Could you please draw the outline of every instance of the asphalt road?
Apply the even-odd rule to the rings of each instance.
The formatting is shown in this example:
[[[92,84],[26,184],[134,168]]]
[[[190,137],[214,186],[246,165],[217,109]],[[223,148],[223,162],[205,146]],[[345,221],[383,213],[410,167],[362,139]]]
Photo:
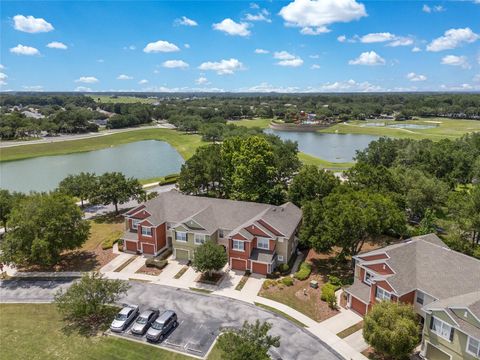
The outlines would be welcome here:
[[[187,327],[196,330],[189,333],[191,336],[199,331],[207,333],[216,332],[221,328],[241,327],[244,321],[253,322],[257,319],[270,322],[273,326],[271,331],[271,335],[278,335],[282,338],[280,348],[274,350],[275,358],[280,358],[286,360],[310,360],[314,359],[329,360],[337,360],[342,358],[315,337],[306,331],[281,317],[250,304],[220,296],[204,295],[199,293],[177,289],[165,286],[132,282],[126,298],[121,299],[120,303],[140,304],[140,310],[152,307],[162,310],[171,309],[176,312],[180,323],[185,322],[191,325]],[[54,294],[58,289],[67,287],[69,283],[65,281],[2,281],[0,285],[0,302],[47,302],[52,300]],[[175,331],[169,337],[173,343],[176,338]],[[181,331],[181,325],[177,330]]]

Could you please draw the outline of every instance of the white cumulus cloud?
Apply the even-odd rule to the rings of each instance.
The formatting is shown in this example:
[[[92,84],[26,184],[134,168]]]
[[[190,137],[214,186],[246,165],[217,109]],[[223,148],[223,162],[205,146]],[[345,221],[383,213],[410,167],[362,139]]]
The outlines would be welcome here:
[[[414,82],[423,81],[427,80],[427,78],[426,76],[421,74],[417,74],[413,72],[409,72],[406,77],[411,81]]]
[[[22,44],[18,44],[18,45],[10,49],[10,52],[19,55],[24,55],[29,56],[38,55],[40,54],[39,50],[33,47],[21,45]]]
[[[435,52],[457,48],[463,44],[468,43],[472,43],[479,39],[480,37],[478,34],[474,33],[471,29],[467,27],[468,28],[450,29],[445,31],[444,35],[438,38],[434,39],[431,43],[427,45],[427,50],[430,51]]]
[[[212,25],[213,29],[224,32],[229,35],[236,36],[243,36],[243,37],[251,35],[250,29],[249,31],[250,24],[244,22],[238,23],[233,20],[229,18],[227,18],[218,23]]]
[[[337,39],[338,41],[343,43],[344,42],[348,39],[347,38],[345,35],[341,35],[337,37]]]
[[[143,85],[147,84],[148,82],[148,80],[144,79],[143,79],[139,81],[138,84]]]
[[[420,47],[414,46],[416,47],[413,47],[411,51],[414,52],[421,52],[422,51]]]
[[[364,5],[353,0],[294,0],[280,10],[279,15],[284,19],[286,26],[289,26],[301,28],[301,33],[307,35],[315,35],[331,31],[327,26],[339,22],[348,22],[359,19],[367,15]]]
[[[326,82],[328,83],[323,84],[317,89],[312,89],[312,91],[335,92],[375,92],[384,90],[380,86],[372,84],[366,81],[364,82],[358,82],[352,79],[346,81]]]
[[[16,30],[29,33],[33,33],[48,32],[54,30],[54,27],[43,18],[36,18],[32,16],[16,15],[13,17],[14,27]]]
[[[310,69],[314,70],[319,69],[320,69],[320,65],[316,64],[312,64],[314,65],[311,65]]]
[[[413,44],[414,42],[412,38],[408,37],[396,37],[394,40],[387,44],[387,46],[393,47],[404,46],[409,46]]]
[[[268,54],[269,52],[269,51],[264,49],[258,48],[254,50],[255,54]]]
[[[68,46],[61,42],[55,41],[48,43],[47,46],[48,48],[59,49],[65,50],[68,49]]]
[[[276,64],[280,66],[293,67],[298,67],[302,65],[303,65],[303,60],[299,57],[289,53],[290,52],[284,51],[277,51],[279,52],[274,52],[273,57],[278,60],[279,60]]]
[[[158,41],[149,43],[148,43],[143,50],[146,53],[170,52],[175,52],[180,50],[178,46],[174,44],[167,41],[161,40]]]
[[[185,16],[183,16],[180,18],[175,20],[175,24],[177,25],[188,26],[193,27],[198,25],[198,23],[196,21]]]
[[[432,7],[428,5],[424,4],[422,8],[422,11],[427,13],[438,12],[442,12],[446,10],[442,5],[436,5]]]
[[[271,19],[269,17],[270,14],[269,13],[266,9],[262,9],[256,14],[247,13],[245,16],[245,20],[250,21],[264,21],[270,23],[271,21]]]
[[[206,62],[202,63],[199,67],[200,70],[206,70],[215,71],[219,75],[227,75],[234,74],[234,72],[245,69],[243,65],[239,60],[234,58],[227,59],[229,60],[224,59],[218,62]]]
[[[195,80],[195,83],[199,85],[202,85],[209,84],[209,82],[207,78],[203,76],[201,76]]]
[[[3,85],[7,85],[6,79],[9,77],[5,74],[6,73],[0,72],[0,85],[5,86]]]
[[[132,80],[133,78],[134,77],[125,74],[121,74],[116,78],[119,80]]]
[[[381,33],[373,33],[367,34],[361,37],[360,40],[363,43],[371,43],[384,42],[392,40],[395,38],[395,35],[391,33],[387,32],[383,32]]]
[[[163,62],[162,66],[166,68],[182,68],[182,69],[190,67],[189,66],[189,64],[182,60],[168,60]]]
[[[366,65],[368,66],[383,65],[385,64],[385,60],[379,55],[374,51],[369,51],[371,52],[364,52],[360,54],[360,56],[355,59],[349,61],[348,63],[351,65]]]
[[[75,82],[84,83],[97,83],[99,81],[96,77],[92,76],[83,76],[76,80],[75,81]]]
[[[465,69],[469,69],[471,67],[466,56],[446,55],[448,56],[443,57],[440,64],[454,66],[458,66]]]

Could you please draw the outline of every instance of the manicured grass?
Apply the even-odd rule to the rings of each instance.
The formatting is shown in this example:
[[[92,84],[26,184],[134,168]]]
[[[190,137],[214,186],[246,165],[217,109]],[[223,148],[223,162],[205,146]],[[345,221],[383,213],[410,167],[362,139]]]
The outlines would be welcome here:
[[[349,327],[338,333],[337,332],[337,336],[341,338],[341,339],[345,338],[350,335],[362,329],[363,327],[363,320]]]
[[[352,162],[348,162],[342,163],[332,162],[307,154],[300,152],[299,151],[298,156],[302,163],[308,165],[315,165],[321,168],[327,169],[338,170],[338,171],[347,169],[353,166],[355,164]]]
[[[119,272],[121,271],[131,263],[138,257],[136,256],[132,256],[123,263],[117,268],[113,271],[115,272]]]
[[[351,121],[347,124],[343,123],[321,130],[318,132],[327,133],[354,134],[363,134],[401,138],[424,139],[430,139],[436,141],[446,138],[454,139],[470,132],[480,131],[480,121],[472,120],[467,120],[440,118],[418,118],[420,119],[398,122],[394,122],[400,124],[430,124],[439,125],[437,127],[426,129],[403,129],[383,127],[363,126],[367,121]]]
[[[197,288],[193,287],[189,287],[190,290],[201,293],[208,294],[212,293],[212,291],[207,289]]]
[[[241,291],[248,280],[249,276],[249,274],[245,274],[241,279],[237,285],[236,284],[235,290],[240,291]]]
[[[171,129],[149,128],[147,129],[140,129],[86,139],[26,145],[4,148],[0,149],[0,161],[6,161],[17,160],[41,156],[45,156],[60,155],[79,152],[91,151],[142,140],[154,140],[165,141],[175,148],[185,160],[193,155],[197,147],[204,144],[201,139],[201,135],[191,134],[187,134]]]
[[[134,360],[148,360],[152,359],[173,360],[188,360],[193,358],[155,347],[109,336],[84,337],[76,333],[66,333],[62,330],[64,325],[60,315],[57,311],[55,305],[49,304],[0,304],[0,318],[3,324],[0,328],[0,342],[1,352],[0,359],[61,360],[65,359],[74,360],[92,359],[115,360],[119,359]],[[220,359],[217,357],[209,357],[209,359]]]
[[[179,279],[188,269],[188,266],[184,266],[174,277],[175,279]]]
[[[273,119],[255,118],[253,119],[234,120],[228,122],[239,126],[243,126],[248,128],[257,127],[264,129],[269,127],[269,125],[272,120]]]
[[[113,222],[103,222],[89,221],[91,226],[90,231],[90,235],[88,239],[84,244],[80,250],[92,251],[96,249],[101,244],[110,240],[114,238],[118,239],[122,234],[125,226],[122,218]]]
[[[307,326],[298,320],[283,312],[275,308],[271,307],[267,305],[261,304],[263,303],[254,302],[255,305],[275,313],[279,315],[296,324],[301,327],[307,327]]]

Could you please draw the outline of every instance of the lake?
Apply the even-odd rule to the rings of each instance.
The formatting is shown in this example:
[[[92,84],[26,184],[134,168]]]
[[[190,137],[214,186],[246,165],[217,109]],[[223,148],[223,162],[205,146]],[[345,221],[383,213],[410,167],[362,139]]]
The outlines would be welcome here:
[[[105,172],[119,171],[129,177],[133,176],[139,179],[143,179],[166,175],[179,172],[184,160],[172,146],[165,142],[152,140],[140,141],[99,150],[65,155],[47,156],[15,161],[0,162],[0,188],[24,192],[53,190],[63,178],[70,174],[76,174],[82,172],[94,172],[99,175]]]
[[[352,162],[357,150],[362,150],[366,148],[370,142],[378,139],[378,136],[358,134],[336,134],[313,132],[303,132],[281,131],[266,128],[265,132],[279,136],[282,140],[292,140],[298,142],[298,146],[300,151],[313,156],[318,157],[331,162]]]

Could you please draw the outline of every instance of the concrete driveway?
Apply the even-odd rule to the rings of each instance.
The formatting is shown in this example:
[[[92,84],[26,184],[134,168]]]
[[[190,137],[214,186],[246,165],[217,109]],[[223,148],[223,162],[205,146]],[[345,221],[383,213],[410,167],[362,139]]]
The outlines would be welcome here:
[[[229,327],[241,327],[244,321],[253,322],[257,319],[270,322],[273,326],[271,331],[271,335],[279,335],[281,339],[281,347],[274,350],[275,358],[280,358],[286,360],[309,360],[313,359],[332,360],[343,359],[339,355],[310,333],[279,316],[247,303],[221,296],[207,295],[161,285],[131,282],[131,287],[126,296],[119,303],[132,303],[139,304],[142,309],[150,307],[159,308],[160,310],[171,309],[178,313],[179,322],[183,322],[193,329],[209,333],[218,333],[220,328]],[[36,302],[49,302],[53,300],[54,293],[59,289],[68,287],[71,282],[64,280],[38,281],[16,280],[14,281],[1,281],[0,286],[0,302],[15,302],[19,303]],[[191,341],[186,341],[192,346],[195,342],[204,343],[204,339],[192,337]],[[177,337],[183,334],[179,332],[176,336],[173,331],[171,340],[172,344],[176,342]]]

